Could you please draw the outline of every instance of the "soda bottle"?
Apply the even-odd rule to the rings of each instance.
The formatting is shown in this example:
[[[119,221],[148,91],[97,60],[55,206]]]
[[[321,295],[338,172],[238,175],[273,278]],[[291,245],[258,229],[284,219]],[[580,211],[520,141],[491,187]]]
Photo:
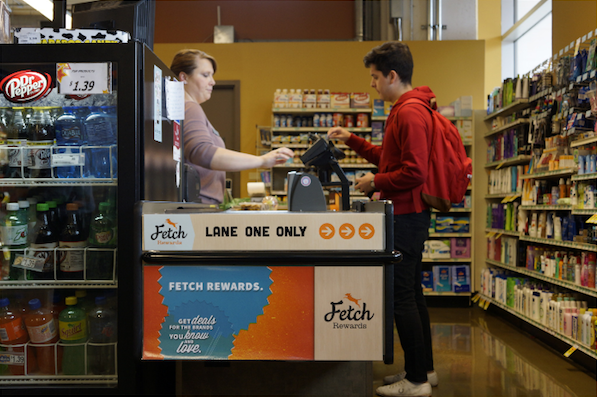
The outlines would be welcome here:
[[[10,302],[8,298],[2,298],[0,301],[0,342],[8,352],[10,356],[9,369],[12,375],[25,375],[25,362],[27,366],[27,373],[29,374],[36,370],[36,362],[33,350],[25,346],[29,339],[22,317],[19,311],[13,311],[10,307]],[[27,355],[25,359],[25,348],[27,351]],[[13,347],[10,345],[17,345]]]
[[[76,203],[67,203],[66,220],[59,238],[59,248],[73,248],[76,250],[67,250],[61,251],[60,258],[60,271],[59,278],[64,279],[84,279],[84,249],[87,245],[87,241],[79,218],[78,207]]]
[[[32,345],[31,349],[35,352],[38,367],[41,373],[45,375],[55,375],[55,353],[56,343],[59,339],[57,325],[49,309],[42,307],[39,299],[36,298],[29,301],[29,311],[25,318],[25,325]]]
[[[29,169],[31,178],[51,178],[51,148],[54,143],[55,137],[55,131],[48,110],[37,106],[32,114],[30,123],[28,127],[28,143],[30,162]]]
[[[62,366],[62,373],[65,375],[86,375],[85,350],[88,333],[86,315],[84,311],[77,306],[77,297],[71,296],[66,298],[65,302],[67,306],[60,314],[59,319],[59,331],[60,341],[63,345]]]
[[[64,107],[64,112],[55,122],[56,146],[66,146],[57,150],[57,153],[65,155],[67,165],[70,161],[70,165],[60,166],[55,168],[55,175],[59,178],[79,178],[83,177],[83,168],[84,162],[81,162],[81,146],[86,144],[87,140],[80,119],[76,116],[72,107]]]
[[[34,197],[31,197],[26,199],[29,203],[28,215],[29,231],[29,235],[31,238],[37,219],[37,199]]]
[[[108,214],[110,207],[110,203],[106,202],[100,202],[98,212],[91,222],[88,242],[90,249],[87,250],[88,254],[87,271],[88,279],[108,280],[113,279],[114,253],[115,244],[114,239],[114,221]]]
[[[42,272],[29,272],[30,279],[55,279],[54,271],[56,263],[55,250],[59,245],[59,239],[58,232],[55,228],[55,223],[51,222],[49,207],[47,203],[37,203],[37,221],[34,229],[30,247],[34,257],[43,259],[44,263]]]
[[[91,112],[86,118],[84,123],[85,131],[87,135],[88,143],[92,147],[90,151],[91,159],[91,177],[98,178],[110,178],[111,159],[109,146],[116,144],[116,136],[113,130],[113,126],[106,114],[100,107],[95,106],[90,108]]]
[[[90,311],[88,316],[89,326],[88,365],[89,371],[93,374],[100,375],[115,374],[115,360],[116,356],[115,352],[117,339],[117,320],[116,313],[108,307],[106,297],[102,296],[98,296],[95,300],[95,307]]]
[[[9,126],[8,130],[7,145],[9,147],[8,154],[9,167],[8,176],[10,178],[19,178],[28,177],[30,159],[28,151],[24,149],[27,145],[28,131],[23,112],[23,108],[19,107],[14,107],[13,110],[14,114],[13,121]]]
[[[8,114],[9,108],[3,107],[0,110],[0,178],[4,178],[8,177],[9,168],[8,167],[9,164],[8,159],[8,148],[7,141],[9,133],[8,130]]]
[[[23,219],[19,212],[19,203],[7,203],[7,212],[2,221],[1,225],[2,231],[2,244],[11,251],[7,254],[5,251],[6,256],[10,256],[10,261],[9,280],[22,280],[24,277],[23,269],[17,268],[13,266],[16,257],[24,255],[24,249],[27,248],[28,238],[28,222]]]
[[[82,309],[86,314],[93,308],[93,299],[89,297],[88,298],[87,291],[83,289],[80,289],[75,291],[75,295],[77,298],[77,302],[78,307]]]

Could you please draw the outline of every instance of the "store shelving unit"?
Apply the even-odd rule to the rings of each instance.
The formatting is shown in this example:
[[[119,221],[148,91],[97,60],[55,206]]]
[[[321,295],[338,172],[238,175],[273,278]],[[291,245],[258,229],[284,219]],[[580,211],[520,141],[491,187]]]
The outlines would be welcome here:
[[[486,116],[484,120],[487,132],[483,134],[488,143],[495,138],[495,134],[514,128],[528,128],[528,124],[540,119],[549,117],[548,122],[563,120],[573,112],[579,112],[584,117],[591,117],[590,111],[575,109],[571,109],[563,115],[558,115],[551,119],[551,113],[545,112],[530,116],[527,120],[520,118],[501,127],[492,129],[497,117],[504,117],[535,108],[536,101],[541,100],[548,96],[559,96],[567,91],[577,89],[577,85],[573,83],[558,90],[549,88],[525,100],[520,100],[496,112]],[[486,267],[498,268],[552,285],[563,291],[579,294],[587,298],[590,307],[597,297],[597,289],[582,286],[570,281],[546,276],[540,272],[523,267],[527,258],[517,258],[518,266],[491,259],[486,253],[485,258]],[[486,228],[487,237],[502,235],[518,240],[516,250],[520,254],[526,251],[519,246],[528,244],[537,245],[548,249],[581,252],[597,252],[597,245],[590,243],[556,240],[552,238],[533,237],[519,233],[517,228],[509,231],[500,229]],[[489,302],[543,331],[572,346],[576,347],[594,359],[597,359],[597,355],[595,351],[583,346],[577,341],[547,327],[488,296],[480,296],[485,302]],[[527,173],[518,176],[523,180],[556,180],[562,178],[569,178],[573,181],[593,181],[597,179],[597,173],[578,175],[576,168],[565,168],[543,172]],[[556,205],[519,205],[518,210],[556,212],[564,216],[573,215],[591,216],[597,213],[597,209],[578,209],[566,203]],[[595,145],[597,139],[585,130],[573,129],[564,130],[560,134],[564,136],[579,135],[578,139],[570,141],[570,149]],[[514,158],[488,162],[484,166],[488,170],[531,163],[531,155],[518,155]],[[504,202],[521,199],[520,192],[489,194],[485,195],[485,202],[490,205],[497,200]],[[595,70],[580,76],[580,80],[586,82],[595,78]],[[552,61],[556,62],[556,55]],[[561,51],[558,56],[563,56]]]
[[[564,334],[561,333],[549,328],[533,319],[526,316],[506,305],[492,298],[485,295],[479,294],[482,301],[490,303],[511,314],[532,325],[538,329],[550,335],[555,337],[563,342],[568,344],[571,347],[583,352],[590,357],[597,360],[597,353]]]
[[[369,123],[371,118],[372,108],[280,108],[274,107],[272,110],[272,125],[275,125],[271,129],[271,148],[287,147],[299,152],[306,150],[310,147],[306,134],[312,133],[321,134],[326,134],[330,127],[276,127],[273,118],[277,115],[287,115],[311,117],[316,114],[340,113],[344,115],[356,115],[360,113],[364,113],[368,115]],[[287,193],[286,182],[287,172],[294,170],[299,171],[305,169],[297,155],[293,160],[281,165],[277,165],[271,169],[271,194],[285,197]],[[369,172],[375,170],[377,167],[359,158],[360,162],[340,161],[339,164],[346,172],[355,172],[364,171]],[[364,136],[371,133],[372,127],[352,127],[346,129],[349,131],[359,135]],[[350,195],[352,199],[365,198],[356,192]],[[337,145],[341,149],[347,149],[347,145]]]

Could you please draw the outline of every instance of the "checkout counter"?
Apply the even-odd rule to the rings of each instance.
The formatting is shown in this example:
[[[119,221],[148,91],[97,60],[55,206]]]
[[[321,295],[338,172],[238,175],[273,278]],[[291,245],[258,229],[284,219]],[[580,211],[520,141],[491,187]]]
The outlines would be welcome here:
[[[328,395],[372,395],[372,361],[393,362],[393,265],[401,260],[401,254],[393,251],[393,210],[390,202],[367,202],[343,211],[318,211],[312,189],[321,190],[318,179],[310,174],[298,174],[289,179],[289,211],[222,211],[203,204],[163,202],[140,202],[137,209],[142,233],[141,249],[142,295],[142,360],[177,361],[177,394],[212,395],[248,395],[283,394]]]

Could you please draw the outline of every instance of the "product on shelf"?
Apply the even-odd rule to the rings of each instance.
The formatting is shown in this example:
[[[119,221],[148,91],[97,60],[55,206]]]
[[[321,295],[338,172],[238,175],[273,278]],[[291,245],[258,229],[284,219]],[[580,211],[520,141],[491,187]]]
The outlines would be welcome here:
[[[56,375],[56,343],[59,339],[58,332],[58,325],[49,309],[42,306],[40,300],[36,298],[29,301],[29,310],[25,316],[25,324],[31,343],[29,348],[33,350],[36,356],[40,373],[44,375]],[[58,367],[61,367],[61,357],[59,353],[58,358]]]
[[[82,375],[86,374],[85,348],[85,342],[87,341],[88,333],[86,313],[77,303],[77,297],[71,296],[66,298],[65,302],[67,306],[60,314],[59,326],[60,342],[63,346],[62,371],[63,375]]]
[[[88,366],[89,370],[92,374],[101,375],[115,374],[115,353],[117,337],[117,322],[116,313],[109,308],[106,297],[102,296],[95,297],[95,307],[88,313],[89,329],[89,337],[87,350]]]

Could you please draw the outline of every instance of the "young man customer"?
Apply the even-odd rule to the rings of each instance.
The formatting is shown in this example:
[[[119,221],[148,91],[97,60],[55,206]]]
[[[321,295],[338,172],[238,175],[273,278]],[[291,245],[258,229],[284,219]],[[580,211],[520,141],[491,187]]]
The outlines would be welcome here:
[[[437,375],[433,368],[433,360],[429,317],[421,285],[421,266],[424,243],[427,239],[431,213],[421,198],[421,191],[428,175],[429,147],[432,130],[432,118],[428,109],[421,104],[404,102],[411,98],[428,103],[435,107],[435,96],[428,87],[412,88],[413,59],[408,46],[400,42],[388,42],[372,50],[364,58],[365,66],[370,68],[371,86],[375,88],[382,100],[392,102],[393,106],[386,122],[382,146],[376,146],[338,126],[328,131],[328,138],[342,141],[368,161],[378,166],[378,174],[369,173],[357,180],[356,188],[366,194],[379,189],[382,199],[392,200],[394,207],[394,248],[402,253],[404,259],[395,266],[394,286],[395,292],[394,311],[396,327],[404,354],[405,372],[383,378],[387,385],[377,388],[377,394],[383,396],[431,396],[431,386],[436,386],[438,382]]]

